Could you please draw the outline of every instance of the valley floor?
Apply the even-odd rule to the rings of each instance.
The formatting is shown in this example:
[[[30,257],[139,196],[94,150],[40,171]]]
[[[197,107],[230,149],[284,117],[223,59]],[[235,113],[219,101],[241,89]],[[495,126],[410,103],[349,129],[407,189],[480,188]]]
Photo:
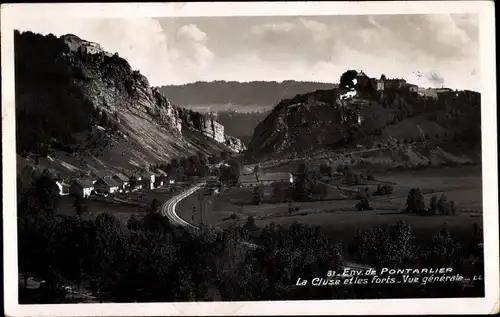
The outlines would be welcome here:
[[[349,240],[358,229],[382,226],[402,220],[411,225],[417,238],[428,241],[437,230],[445,226],[459,237],[462,233],[466,236],[470,235],[474,221],[482,225],[482,182],[481,167],[475,166],[454,168],[439,168],[399,171],[375,174],[376,180],[394,183],[394,194],[383,196],[374,196],[369,200],[374,210],[358,212],[354,206],[359,200],[347,198],[332,197],[328,200],[297,203],[293,203],[293,208],[300,207],[289,215],[287,203],[271,203],[272,187],[264,187],[264,203],[260,205],[252,205],[252,188],[231,188],[217,195],[201,198],[203,204],[204,222],[213,226],[226,226],[232,223],[244,224],[248,216],[254,216],[257,226],[262,227],[272,222],[279,224],[288,224],[295,221],[321,227],[332,236],[342,240]],[[420,188],[428,205],[433,194],[438,198],[444,193],[448,200],[453,200],[458,213],[453,216],[440,215],[432,216],[419,216],[400,212],[405,208],[407,195],[411,188]],[[193,222],[200,223],[201,217],[198,211],[202,208],[199,196],[193,195],[179,204],[178,211],[180,216],[190,222],[192,221],[192,206],[197,206]]]

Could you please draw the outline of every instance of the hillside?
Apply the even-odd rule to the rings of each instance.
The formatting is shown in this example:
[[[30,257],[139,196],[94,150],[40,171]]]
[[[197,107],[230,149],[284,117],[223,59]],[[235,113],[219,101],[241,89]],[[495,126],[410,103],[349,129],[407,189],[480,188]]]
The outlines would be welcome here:
[[[337,85],[329,83],[304,82],[288,80],[283,82],[267,81],[240,82],[226,81],[198,82],[182,85],[163,86],[159,88],[160,92],[169,98],[173,103],[181,105],[185,107],[192,107],[198,110],[203,108],[207,111],[220,111],[224,110],[249,111],[258,111],[271,109],[274,104],[283,99],[291,97],[318,89],[330,89]]]
[[[229,147],[236,152],[242,150],[239,140],[225,135],[222,127],[205,118],[202,114],[175,106],[155,88],[150,87],[147,78],[132,69],[126,60],[101,50],[97,44],[87,42],[73,35],[66,35],[59,38],[52,35],[44,36],[28,32],[22,33],[15,31],[16,127],[17,153],[27,161],[50,162],[54,169],[64,172],[78,172],[113,167],[130,168],[165,162],[175,157],[184,157],[200,152],[208,154],[218,154]]]
[[[407,161],[423,162],[427,163],[432,160],[431,153],[441,152],[440,156],[457,163],[462,162],[480,161],[481,146],[480,121],[480,93],[467,91],[451,92],[436,99],[422,97],[401,89],[387,89],[383,94],[376,90],[357,86],[353,97],[346,96],[349,90],[342,88],[327,90],[319,90],[281,101],[272,111],[270,115],[256,127],[246,155],[248,161],[263,161],[307,156],[313,157],[322,153],[357,152],[358,159],[361,155],[379,157],[374,162],[382,165],[389,161],[393,164],[401,164]]]

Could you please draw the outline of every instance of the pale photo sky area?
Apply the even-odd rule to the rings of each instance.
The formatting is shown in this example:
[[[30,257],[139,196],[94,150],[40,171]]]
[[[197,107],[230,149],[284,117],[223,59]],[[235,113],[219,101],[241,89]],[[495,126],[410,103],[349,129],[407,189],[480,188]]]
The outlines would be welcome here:
[[[212,17],[117,19],[90,20],[86,19],[24,21],[18,29],[22,31],[30,30],[38,33],[60,35],[72,33],[83,39],[100,43],[105,50],[118,53],[130,62],[132,67],[141,71],[154,86],[216,80],[246,81],[259,80],[292,80],[330,82],[337,83],[342,73],[348,69],[363,70],[368,76],[379,78],[382,72],[389,77],[402,77],[423,87],[445,87],[480,91],[478,27],[477,15],[458,14],[454,15],[408,15],[265,17]],[[418,71],[422,76],[415,76]]]

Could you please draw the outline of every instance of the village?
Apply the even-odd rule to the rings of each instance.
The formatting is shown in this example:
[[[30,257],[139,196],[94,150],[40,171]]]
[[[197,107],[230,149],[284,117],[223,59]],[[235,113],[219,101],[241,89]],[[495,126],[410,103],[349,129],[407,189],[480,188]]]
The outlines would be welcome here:
[[[178,175],[169,177],[166,172],[156,168],[155,172],[141,171],[136,172],[123,170],[120,172],[114,173],[104,170],[92,172],[87,176],[80,178],[76,178],[69,180],[61,180],[58,176],[50,175],[59,189],[59,195],[64,196],[68,195],[83,198],[88,198],[92,195],[108,197],[106,196],[118,193],[126,193],[136,191],[142,189],[153,189],[163,187],[169,184],[175,184],[175,181],[183,178]]]

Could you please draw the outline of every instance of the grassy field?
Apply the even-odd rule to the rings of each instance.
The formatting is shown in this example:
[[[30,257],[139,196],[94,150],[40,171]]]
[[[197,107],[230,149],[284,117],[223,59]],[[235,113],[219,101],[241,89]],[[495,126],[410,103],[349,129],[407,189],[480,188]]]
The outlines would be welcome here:
[[[349,240],[358,229],[386,225],[402,220],[412,225],[416,238],[428,241],[437,230],[445,226],[458,236],[463,235],[469,236],[474,221],[482,225],[482,194],[481,167],[474,167],[420,169],[415,171],[401,171],[374,175],[379,181],[395,183],[393,194],[385,196],[373,196],[370,201],[373,211],[356,211],[354,206],[358,200],[348,199],[295,203],[293,207],[300,206],[300,210],[288,214],[288,204],[284,203],[276,204],[266,203],[259,205],[251,204],[252,188],[233,188],[211,198],[212,202],[205,210],[205,219],[210,223],[224,226],[235,221],[228,219],[234,212],[240,219],[235,222],[243,223],[246,217],[251,216],[255,217],[257,225],[264,226],[272,222],[286,224],[296,221],[313,225],[322,226],[328,234],[342,240]],[[401,213],[405,206],[406,198],[410,189],[415,187],[420,188],[428,204],[433,194],[439,198],[441,192],[445,194],[448,200],[454,200],[457,211],[457,216],[437,216],[427,217]],[[269,187],[264,190],[268,198],[273,189]],[[183,205],[179,205],[179,210],[184,209]],[[471,214],[470,210],[477,211]],[[373,184],[368,186],[377,187]]]
[[[89,213],[84,214],[82,217],[84,219],[94,219],[100,214],[106,212],[115,216],[123,223],[126,224],[131,215],[140,215],[144,214],[140,207],[127,204],[123,204],[115,202],[94,200],[90,198],[84,201],[85,205],[89,207]],[[61,200],[58,208],[56,212],[57,215],[72,216],[77,216],[74,205],[74,198],[64,196]]]

